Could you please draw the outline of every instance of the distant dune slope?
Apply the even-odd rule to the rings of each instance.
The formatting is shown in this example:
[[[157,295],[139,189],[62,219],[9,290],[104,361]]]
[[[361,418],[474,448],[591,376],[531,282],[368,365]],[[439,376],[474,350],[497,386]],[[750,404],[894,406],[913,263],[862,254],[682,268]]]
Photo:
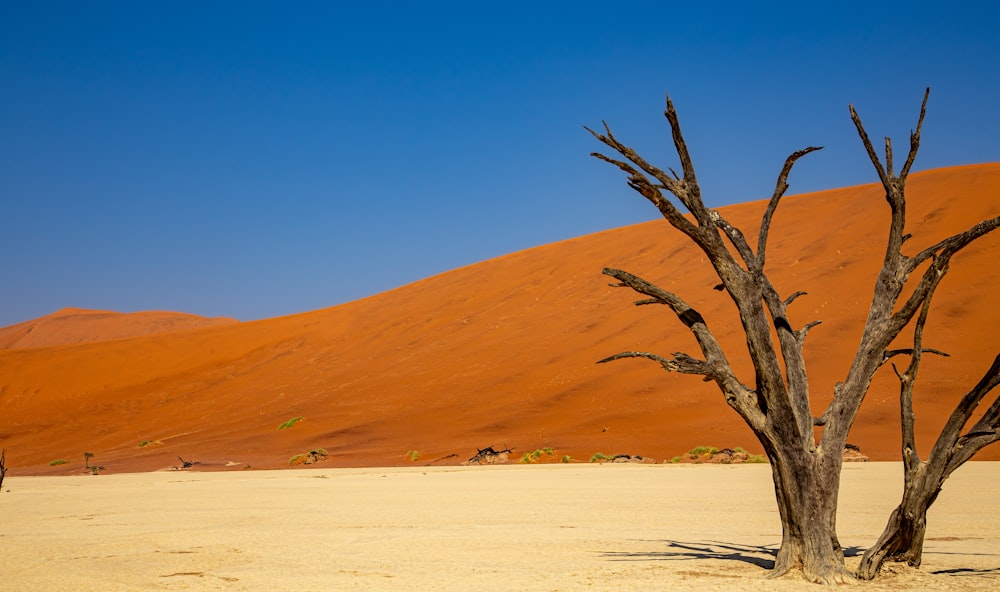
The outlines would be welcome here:
[[[66,308],[41,318],[0,329],[0,349],[32,348],[82,343],[143,336],[199,328],[232,324],[239,321],[228,318],[209,318],[177,312],[148,311],[133,313],[122,313],[71,308]]]
[[[653,221],[523,251],[453,271],[349,304],[282,318],[91,343],[0,351],[0,439],[13,474],[79,472],[85,449],[110,471],[151,470],[178,464],[177,457],[204,462],[202,467],[286,467],[291,456],[322,447],[331,454],[327,466],[408,464],[407,451],[421,451],[418,462],[456,463],[486,446],[513,447],[516,454],[548,446],[582,461],[597,452],[641,454],[663,460],[701,444],[760,449],[713,385],[689,376],[668,375],[653,363],[635,359],[597,366],[594,361],[623,350],[698,353],[693,339],[665,309],[632,306],[633,293],[609,287],[602,266],[623,267],[680,294],[701,311],[724,346],[744,382],[753,384],[738,321],[727,295],[711,289],[717,283],[699,252],[685,243],[664,221]],[[789,308],[794,327],[820,319],[806,343],[815,414],[821,412],[852,360],[883,251],[889,209],[878,187],[869,185],[787,197],[778,210],[770,237],[768,268],[781,293],[808,292]],[[949,352],[950,358],[925,357],[916,397],[919,452],[925,453],[954,403],[981,375],[999,349],[999,236],[990,236],[957,257],[936,298],[924,345]],[[908,181],[910,253],[1000,212],[1000,163],[935,170],[912,175]],[[850,439],[875,459],[898,459],[898,382],[887,366],[875,381]],[[765,204],[753,203],[724,208],[726,217],[752,234]],[[978,458],[1000,460],[1000,447],[992,447]],[[280,431],[279,424],[295,416],[305,419]],[[62,458],[72,463],[49,468],[49,461]]]

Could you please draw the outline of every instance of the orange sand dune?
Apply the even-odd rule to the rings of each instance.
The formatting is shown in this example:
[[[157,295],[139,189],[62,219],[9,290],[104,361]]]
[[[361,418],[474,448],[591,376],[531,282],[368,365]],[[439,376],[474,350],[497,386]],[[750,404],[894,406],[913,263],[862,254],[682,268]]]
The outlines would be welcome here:
[[[30,348],[91,342],[140,336],[236,323],[236,319],[222,318],[207,318],[189,314],[173,312],[149,311],[133,313],[122,313],[71,308],[65,308],[44,317],[0,329],[0,349]]]
[[[178,464],[177,457],[201,461],[204,467],[282,467],[293,456],[322,446],[331,454],[325,466],[408,465],[407,451],[420,450],[419,462],[456,463],[488,445],[513,447],[518,453],[548,446],[582,461],[599,451],[669,458],[699,444],[760,448],[714,387],[694,377],[667,374],[651,362],[633,359],[598,366],[594,361],[622,350],[698,353],[693,339],[665,308],[632,306],[633,293],[609,287],[602,266],[623,267],[682,295],[705,315],[745,382],[753,383],[734,309],[698,253],[660,220],[523,251],[440,275],[383,294],[328,309],[275,319],[92,343],[0,351],[0,446],[6,447],[11,474],[79,473],[85,449],[110,472],[159,469]],[[822,411],[836,382],[845,375],[857,343],[883,247],[889,210],[878,187],[867,185],[785,198],[772,229],[767,266],[780,292],[808,291],[789,310],[794,327],[819,319],[806,344],[816,414]],[[995,306],[1000,280],[992,267],[1000,257],[1000,234],[985,238],[954,259],[925,332],[925,346],[948,351],[952,357],[926,356],[917,390],[919,451],[925,454],[952,405],[980,377],[1000,349],[1000,309]],[[908,209],[911,253],[1000,212],[1000,163],[931,171],[910,176]],[[875,459],[898,459],[897,381],[888,366],[875,381],[850,439]],[[758,225],[762,202],[723,208],[723,215],[749,232]],[[1000,460],[1000,447],[992,447],[978,458]],[[295,416],[305,419],[280,431],[279,424]],[[49,468],[49,461],[62,458],[72,463]]]

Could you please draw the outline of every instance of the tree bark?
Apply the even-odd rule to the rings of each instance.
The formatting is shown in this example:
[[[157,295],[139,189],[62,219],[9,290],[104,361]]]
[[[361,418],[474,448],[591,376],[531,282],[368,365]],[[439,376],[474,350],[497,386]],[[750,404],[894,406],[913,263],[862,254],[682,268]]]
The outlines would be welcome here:
[[[836,533],[836,517],[842,455],[826,455],[779,452],[771,461],[776,498],[782,523],[782,542],[777,555],[771,577],[780,577],[798,568],[808,581],[827,585],[849,582],[855,578],[845,566],[843,551]]]

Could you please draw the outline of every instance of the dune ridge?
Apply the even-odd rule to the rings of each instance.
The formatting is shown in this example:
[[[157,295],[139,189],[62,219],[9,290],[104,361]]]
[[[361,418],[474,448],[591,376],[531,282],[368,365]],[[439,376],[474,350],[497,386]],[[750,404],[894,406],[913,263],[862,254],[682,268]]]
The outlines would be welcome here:
[[[526,250],[458,269],[352,303],[291,316],[95,342],[0,350],[0,445],[6,447],[11,474],[69,474],[81,471],[85,449],[110,471],[146,471],[178,465],[177,456],[202,462],[201,468],[287,467],[290,457],[321,447],[330,453],[324,467],[413,464],[406,452],[419,451],[418,463],[456,464],[487,445],[514,447],[515,457],[543,446],[584,461],[596,452],[637,454],[664,460],[700,444],[738,446],[758,452],[760,448],[714,387],[693,377],[666,374],[656,364],[632,359],[599,366],[593,362],[621,350],[698,353],[693,339],[666,310],[632,306],[633,293],[610,287],[601,267],[622,267],[681,295],[704,315],[745,382],[752,383],[736,312],[700,255],[661,219]],[[793,327],[820,319],[805,345],[816,414],[822,411],[853,357],[884,247],[889,212],[879,186],[867,185],[786,197],[775,217],[769,243],[768,270],[781,293],[808,292],[789,309]],[[924,345],[949,352],[952,357],[924,359],[916,396],[918,447],[925,453],[954,403],[983,373],[999,349],[1000,312],[994,304],[1000,280],[992,270],[1000,254],[1000,236],[987,236],[957,257],[935,300]],[[913,173],[908,182],[908,252],[914,252],[1000,212],[1000,164],[992,163]],[[875,460],[898,459],[898,383],[888,367],[878,374],[849,439]],[[720,209],[752,237],[765,203],[755,202]],[[1000,460],[1000,447],[991,447],[976,458]],[[286,430],[277,427],[292,417],[304,418]],[[72,462],[50,468],[49,462],[62,457]]]
[[[64,308],[46,316],[6,327],[0,329],[0,349],[19,349],[83,343],[144,336],[213,326],[228,325],[239,321],[224,317],[210,318],[184,313],[165,311],[146,311],[127,313],[76,308]]]

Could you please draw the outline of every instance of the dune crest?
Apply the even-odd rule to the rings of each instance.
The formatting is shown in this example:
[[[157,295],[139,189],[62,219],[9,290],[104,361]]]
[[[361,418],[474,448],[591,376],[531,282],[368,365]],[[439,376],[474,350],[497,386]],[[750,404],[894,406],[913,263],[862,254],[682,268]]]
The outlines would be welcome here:
[[[161,311],[147,311],[131,313],[123,313],[75,308],[64,308],[46,316],[0,329],[0,349],[33,348],[111,340],[230,324],[239,322],[233,318],[209,318],[184,313]]]
[[[624,268],[683,296],[705,316],[744,382],[753,383],[736,313],[700,254],[660,219],[523,251],[446,273],[352,303],[281,318],[95,342],[0,351],[0,444],[7,448],[11,474],[72,474],[80,471],[84,449],[110,471],[156,470],[179,464],[177,457],[201,462],[200,469],[288,467],[290,458],[321,448],[329,455],[322,466],[457,464],[487,446],[515,449],[511,459],[543,447],[584,462],[597,452],[669,459],[695,446],[740,447],[759,454],[759,446],[712,385],[689,376],[667,375],[655,364],[635,359],[597,366],[596,360],[624,350],[697,353],[692,336],[665,311],[631,305],[635,295],[609,287],[603,266]],[[821,412],[852,360],[884,247],[889,208],[876,184],[787,197],[777,212],[770,234],[768,268],[780,292],[807,291],[789,310],[793,327],[820,319],[805,345],[815,413]],[[957,256],[935,300],[924,346],[949,352],[950,358],[925,357],[915,397],[919,452],[925,454],[955,401],[978,380],[1000,348],[1000,310],[994,304],[1000,277],[992,271],[1000,252],[1000,236],[988,236]],[[1000,212],[1000,164],[984,164],[913,173],[907,186],[911,253]],[[874,460],[898,459],[898,382],[888,366],[876,378],[849,440]],[[752,235],[765,204],[758,201],[724,208],[726,218]],[[1000,460],[1000,447],[993,446],[976,458]],[[51,460],[66,458],[71,463],[49,467]]]

